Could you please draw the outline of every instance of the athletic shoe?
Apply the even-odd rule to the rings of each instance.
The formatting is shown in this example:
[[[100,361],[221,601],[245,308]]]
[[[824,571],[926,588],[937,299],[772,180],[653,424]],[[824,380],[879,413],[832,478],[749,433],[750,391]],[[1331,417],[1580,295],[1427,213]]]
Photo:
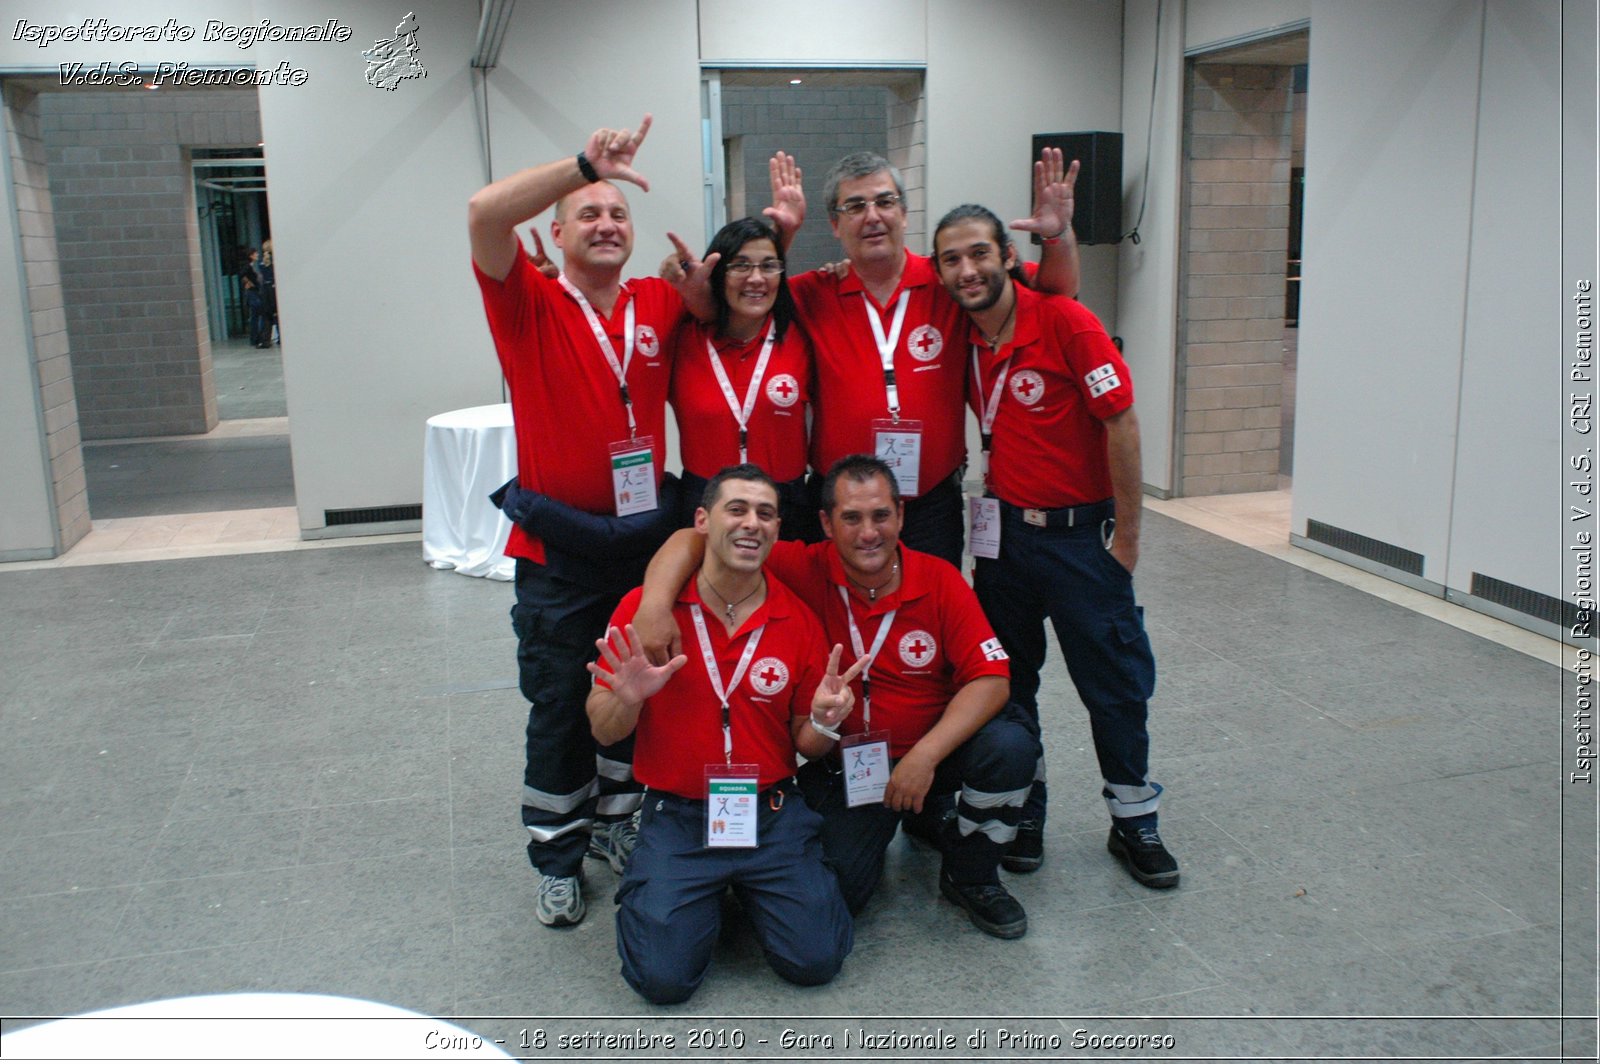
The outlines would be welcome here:
[[[966,910],[972,923],[982,931],[997,938],[1012,939],[1022,937],[1027,931],[1027,919],[1023,906],[1000,884],[957,885],[946,874],[940,873],[940,892],[948,899]]]
[[[582,920],[586,912],[581,890],[581,879],[577,876],[563,877],[544,874],[540,880],[536,903],[536,918],[546,926],[557,927],[574,925]]]
[[[1158,889],[1174,888],[1179,884],[1179,869],[1175,858],[1167,851],[1155,827],[1145,826],[1126,832],[1114,825],[1110,831],[1107,844],[1108,851],[1122,860],[1132,877],[1147,887]]]
[[[621,875],[625,870],[628,860],[636,847],[638,839],[638,813],[628,819],[604,824],[596,823],[592,829],[587,853],[587,857],[605,860],[616,874]]]
[[[1023,874],[1034,872],[1043,865],[1043,834],[1041,825],[1036,820],[1023,820],[1018,825],[1016,836],[1003,855],[1001,861],[1002,868],[1012,873]]]

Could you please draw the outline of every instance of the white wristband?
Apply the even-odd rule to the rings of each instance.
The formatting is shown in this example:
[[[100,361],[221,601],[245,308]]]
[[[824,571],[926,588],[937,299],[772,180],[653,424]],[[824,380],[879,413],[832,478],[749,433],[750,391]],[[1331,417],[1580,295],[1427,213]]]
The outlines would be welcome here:
[[[810,724],[815,732],[837,742],[841,739],[838,731],[821,724],[813,714],[810,718]]]

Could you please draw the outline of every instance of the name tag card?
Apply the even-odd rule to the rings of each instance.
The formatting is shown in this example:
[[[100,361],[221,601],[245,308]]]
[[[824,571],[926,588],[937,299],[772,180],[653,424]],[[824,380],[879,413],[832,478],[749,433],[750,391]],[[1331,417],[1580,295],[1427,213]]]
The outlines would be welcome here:
[[[920,420],[896,420],[886,419],[874,419],[871,426],[874,437],[874,453],[887,464],[894,474],[900,494],[906,498],[916,497],[920,493],[919,482],[920,452],[923,424]]]
[[[993,498],[980,497],[969,499],[969,530],[968,541],[971,552],[975,558],[998,559],[1000,549],[1001,529],[999,501]]]
[[[759,767],[755,765],[721,765],[706,766],[707,797],[706,847],[711,848],[752,848],[758,845],[758,819]]]
[[[615,513],[620,517],[657,509],[657,483],[653,463],[653,437],[646,437],[613,443],[609,446],[614,491]]]
[[[887,732],[879,731],[847,736],[840,743],[847,803],[851,807],[882,803],[891,771]]]

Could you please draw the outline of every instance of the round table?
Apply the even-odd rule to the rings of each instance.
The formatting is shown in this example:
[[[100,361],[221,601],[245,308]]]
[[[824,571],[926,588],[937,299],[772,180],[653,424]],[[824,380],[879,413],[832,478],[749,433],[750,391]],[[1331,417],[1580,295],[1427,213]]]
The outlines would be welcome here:
[[[378,1002],[319,994],[271,993],[238,993],[183,997],[102,1010],[5,1033],[0,1042],[4,1060],[182,1061],[247,1059],[292,1061],[372,1059],[517,1059],[498,1045],[450,1023]]]
[[[509,403],[453,410],[430,417],[426,423],[423,488],[423,559],[434,568],[451,569],[463,575],[510,581],[514,575],[514,561],[503,554],[511,524],[489,501],[488,496],[517,473],[515,436]]]

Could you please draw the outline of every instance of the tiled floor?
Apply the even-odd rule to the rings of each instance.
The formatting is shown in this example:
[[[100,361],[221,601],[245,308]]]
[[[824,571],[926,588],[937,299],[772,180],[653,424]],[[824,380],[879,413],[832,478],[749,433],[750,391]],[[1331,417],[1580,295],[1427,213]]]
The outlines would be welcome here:
[[[515,688],[508,587],[426,568],[415,541],[304,545],[261,535],[251,553],[200,557],[227,544],[185,545],[131,522],[124,541],[48,563],[0,566],[0,818],[0,1015],[54,1015],[183,994],[248,989],[315,991],[368,998],[444,1016],[496,1037],[525,1027],[678,1030],[699,1016],[780,1017],[743,1026],[828,1033],[851,1027],[1029,1032],[1063,1039],[1054,1060],[1097,1057],[1071,1047],[1071,1032],[1171,1034],[1163,1059],[1547,1059],[1595,1052],[1595,791],[1563,782],[1573,751],[1558,665],[1321,574],[1322,558],[1298,565],[1167,516],[1174,504],[1152,502],[1138,581],[1162,674],[1152,713],[1155,776],[1168,787],[1162,828],[1183,863],[1183,887],[1165,895],[1135,885],[1104,851],[1104,815],[1083,712],[1054,656],[1043,687],[1052,806],[1045,868],[1010,882],[1030,913],[1030,934],[1009,944],[981,936],[936,893],[936,857],[897,840],[882,892],[858,923],[856,949],[834,985],[798,991],[769,973],[744,928],[731,924],[706,985],[686,1008],[648,1008],[617,977],[609,899],[615,877],[590,863],[590,919],[567,933],[537,926],[516,812],[525,708]],[[1281,501],[1261,498],[1187,503],[1188,517],[1248,529]],[[102,563],[160,549],[166,560]]]

